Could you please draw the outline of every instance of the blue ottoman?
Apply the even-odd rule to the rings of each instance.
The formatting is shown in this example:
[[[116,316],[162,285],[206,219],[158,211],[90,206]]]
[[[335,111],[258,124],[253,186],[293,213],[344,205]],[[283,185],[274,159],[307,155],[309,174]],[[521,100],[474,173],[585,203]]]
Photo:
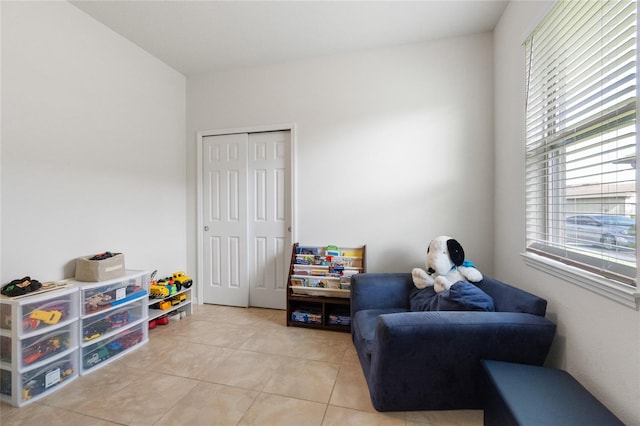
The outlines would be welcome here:
[[[621,421],[566,371],[536,366],[488,360],[482,360],[482,364],[487,377],[487,385],[485,391],[484,424],[493,426],[498,425],[555,425],[569,426],[574,425],[601,425],[605,426],[624,425]]]

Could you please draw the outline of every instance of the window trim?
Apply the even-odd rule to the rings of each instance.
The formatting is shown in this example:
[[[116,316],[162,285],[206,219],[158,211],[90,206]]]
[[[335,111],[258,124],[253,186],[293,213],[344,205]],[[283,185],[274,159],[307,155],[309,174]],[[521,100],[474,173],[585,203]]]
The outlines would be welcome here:
[[[617,282],[579,268],[571,266],[555,260],[529,252],[520,253],[526,265],[598,294],[625,306],[637,310],[640,308],[640,291],[629,286],[617,283]]]

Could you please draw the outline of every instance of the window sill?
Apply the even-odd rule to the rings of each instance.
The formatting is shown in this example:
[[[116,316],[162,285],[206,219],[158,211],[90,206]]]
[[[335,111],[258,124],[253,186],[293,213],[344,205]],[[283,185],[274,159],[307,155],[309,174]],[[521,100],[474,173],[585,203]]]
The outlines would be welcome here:
[[[637,310],[640,305],[640,292],[632,287],[617,283],[599,276],[545,257],[530,253],[522,253],[523,261],[529,266],[574,284],[608,298],[629,307]]]

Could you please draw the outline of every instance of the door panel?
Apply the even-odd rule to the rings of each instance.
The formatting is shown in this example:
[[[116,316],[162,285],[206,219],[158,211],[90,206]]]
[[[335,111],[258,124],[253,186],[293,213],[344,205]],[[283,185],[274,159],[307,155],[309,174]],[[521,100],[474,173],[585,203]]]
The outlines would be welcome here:
[[[203,268],[204,277],[203,288],[203,302],[237,306],[248,306],[249,287],[247,273],[247,217],[246,213],[247,175],[246,149],[248,136],[244,134],[211,136],[203,138],[203,223],[204,227]]]
[[[250,306],[284,309],[286,304],[286,287],[289,256],[288,250],[291,245],[289,229],[290,195],[291,191],[289,175],[290,131],[255,133],[249,135],[248,161],[249,179],[248,185],[249,203],[249,239],[251,248],[249,253],[250,273]]]

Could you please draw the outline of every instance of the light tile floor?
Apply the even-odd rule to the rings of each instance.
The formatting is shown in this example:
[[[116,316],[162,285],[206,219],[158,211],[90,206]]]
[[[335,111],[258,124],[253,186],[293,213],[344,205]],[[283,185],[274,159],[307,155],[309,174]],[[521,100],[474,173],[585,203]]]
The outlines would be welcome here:
[[[1,426],[18,425],[187,425],[191,426],[210,425],[368,425],[482,425],[483,412],[475,410],[378,413],[371,405],[366,384],[349,334],[285,326],[286,312],[277,310],[201,305],[194,307],[194,315],[150,330],[148,343],[131,353],[70,383],[53,394],[19,409],[0,403],[0,422]]]

